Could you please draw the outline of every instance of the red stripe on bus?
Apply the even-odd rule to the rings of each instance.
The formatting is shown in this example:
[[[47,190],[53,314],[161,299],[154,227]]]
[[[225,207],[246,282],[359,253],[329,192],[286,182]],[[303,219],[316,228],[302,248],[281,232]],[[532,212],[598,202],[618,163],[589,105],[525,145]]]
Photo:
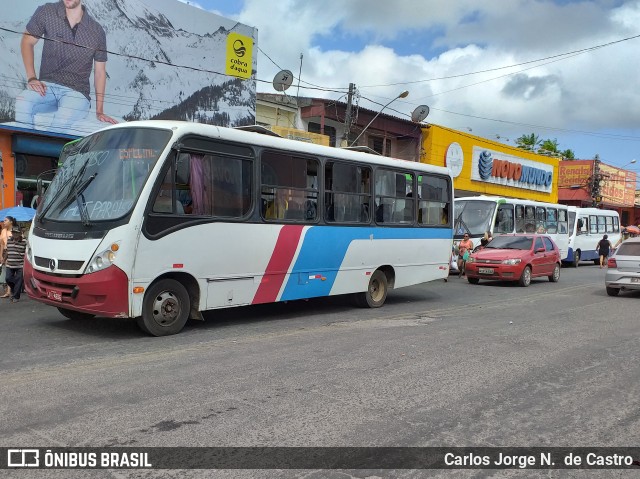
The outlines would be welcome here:
[[[275,302],[293,259],[304,227],[299,225],[291,225],[289,226],[283,226],[280,232],[273,252],[266,269],[262,280],[254,297],[252,304],[266,303]]]

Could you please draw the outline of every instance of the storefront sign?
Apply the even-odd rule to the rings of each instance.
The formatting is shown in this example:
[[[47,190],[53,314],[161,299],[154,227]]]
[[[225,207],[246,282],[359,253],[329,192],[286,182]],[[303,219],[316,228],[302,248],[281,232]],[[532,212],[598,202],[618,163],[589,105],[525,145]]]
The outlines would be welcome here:
[[[593,160],[571,160],[569,161],[561,161],[559,165],[558,184],[558,188],[586,187],[589,179],[591,177],[593,168]]]
[[[601,163],[599,167],[600,173],[603,177],[603,181],[601,185],[600,192],[602,196],[602,201],[608,204],[624,206],[634,206],[635,199],[636,173],[629,171],[616,168]]]
[[[552,189],[554,172],[553,166],[488,149],[474,146],[472,161],[472,180],[549,193]]]

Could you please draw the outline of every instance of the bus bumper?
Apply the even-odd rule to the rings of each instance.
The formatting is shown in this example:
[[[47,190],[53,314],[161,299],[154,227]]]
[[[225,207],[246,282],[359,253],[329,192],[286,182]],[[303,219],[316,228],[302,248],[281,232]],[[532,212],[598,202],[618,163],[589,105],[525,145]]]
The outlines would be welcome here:
[[[40,302],[53,306],[106,317],[129,317],[128,292],[128,279],[125,273],[119,268],[112,266],[98,272],[77,277],[63,277],[34,270],[29,261],[25,259],[24,268],[24,281],[25,289],[29,297]]]

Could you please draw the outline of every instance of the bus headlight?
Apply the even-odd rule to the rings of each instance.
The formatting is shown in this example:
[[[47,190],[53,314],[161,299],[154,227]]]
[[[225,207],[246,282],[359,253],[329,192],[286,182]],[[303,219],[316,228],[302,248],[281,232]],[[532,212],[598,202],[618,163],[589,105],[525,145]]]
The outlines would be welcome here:
[[[29,262],[29,263],[33,264],[33,254],[32,249],[29,242],[27,242],[26,255]]]
[[[521,259],[519,258],[517,259],[507,259],[502,261],[503,264],[510,265],[516,265],[520,263],[521,261]]]
[[[108,249],[101,252],[95,255],[90,262],[86,270],[87,274],[96,272],[107,268],[113,264],[116,258],[116,253],[119,249],[119,243],[114,243]]]

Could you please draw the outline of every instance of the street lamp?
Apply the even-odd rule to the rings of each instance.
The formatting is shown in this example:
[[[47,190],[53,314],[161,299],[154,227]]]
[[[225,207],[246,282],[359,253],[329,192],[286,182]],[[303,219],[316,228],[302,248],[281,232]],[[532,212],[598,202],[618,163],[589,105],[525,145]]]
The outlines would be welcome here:
[[[637,160],[636,159],[632,159],[631,161],[621,167],[620,169],[624,169],[627,166],[631,164],[637,163],[636,162]]]
[[[401,98],[405,98],[409,95],[409,91],[405,90],[382,107],[369,123],[365,127],[356,138],[349,146],[356,144],[359,139],[363,134],[381,113],[386,107],[396,100]]]

